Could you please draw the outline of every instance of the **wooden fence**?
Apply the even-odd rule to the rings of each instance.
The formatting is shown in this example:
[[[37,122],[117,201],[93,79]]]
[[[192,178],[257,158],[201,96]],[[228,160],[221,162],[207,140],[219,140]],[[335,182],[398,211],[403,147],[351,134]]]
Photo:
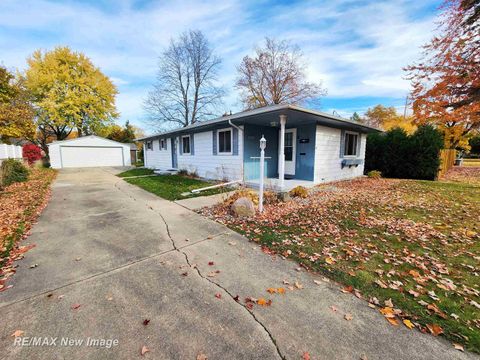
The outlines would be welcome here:
[[[453,167],[455,162],[456,156],[456,150],[454,149],[442,149],[440,152],[440,156],[441,162],[438,174],[438,177],[444,176],[446,172]]]

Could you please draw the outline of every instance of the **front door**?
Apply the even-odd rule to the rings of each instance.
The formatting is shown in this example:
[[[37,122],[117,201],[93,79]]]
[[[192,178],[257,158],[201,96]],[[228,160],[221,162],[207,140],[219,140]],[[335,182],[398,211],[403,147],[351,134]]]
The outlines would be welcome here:
[[[172,168],[176,169],[177,167],[177,147],[176,138],[171,138],[171,146],[172,164]]]
[[[292,129],[286,129],[285,132],[284,146],[285,164],[285,175],[289,175],[291,176],[295,175],[296,153],[296,128]]]

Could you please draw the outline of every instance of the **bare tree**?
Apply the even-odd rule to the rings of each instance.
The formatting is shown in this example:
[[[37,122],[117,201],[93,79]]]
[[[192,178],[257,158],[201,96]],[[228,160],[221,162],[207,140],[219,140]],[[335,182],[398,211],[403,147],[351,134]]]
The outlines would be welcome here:
[[[214,115],[215,111],[220,104],[224,91],[217,86],[218,70],[221,60],[213,52],[206,38],[201,31],[190,31],[183,34],[176,40],[172,39],[169,46],[159,59],[159,70],[156,83],[145,101],[144,106],[149,115],[149,125],[158,129],[163,129],[175,126],[187,126],[196,122],[204,120]]]
[[[311,99],[316,99],[326,94],[326,90],[321,87],[321,83],[316,84],[306,81],[305,70],[306,66],[303,61],[303,55],[298,46],[292,45],[286,41],[278,41],[267,37],[263,48],[257,48],[255,57],[245,56],[237,69],[239,75],[236,82],[236,87],[241,93],[241,100],[247,109],[257,108],[269,105],[286,103],[289,104],[298,104]]]

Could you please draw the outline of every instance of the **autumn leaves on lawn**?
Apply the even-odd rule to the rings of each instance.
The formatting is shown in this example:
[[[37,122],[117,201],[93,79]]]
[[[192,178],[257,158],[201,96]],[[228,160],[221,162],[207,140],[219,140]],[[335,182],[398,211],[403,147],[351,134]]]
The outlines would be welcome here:
[[[480,213],[480,186],[462,171],[462,176],[456,176],[454,182],[433,182],[384,179],[357,179],[318,188],[305,199],[295,198],[281,205],[267,204],[264,212],[251,219],[234,218],[222,204],[202,211],[205,215],[223,223],[261,244],[265,253],[295,260],[307,268],[322,273],[343,284],[348,291],[369,301],[370,306],[378,309],[390,324],[417,328],[423,332],[446,336],[460,349],[462,343],[472,350],[480,349],[480,293],[478,286],[480,251],[479,233]]]

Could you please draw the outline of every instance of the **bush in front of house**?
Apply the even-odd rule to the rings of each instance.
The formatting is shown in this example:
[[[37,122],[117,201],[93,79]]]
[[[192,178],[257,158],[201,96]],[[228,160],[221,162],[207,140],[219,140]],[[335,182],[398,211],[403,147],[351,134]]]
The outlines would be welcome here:
[[[43,155],[42,150],[41,148],[34,144],[27,144],[22,147],[22,154],[23,158],[27,160],[27,161],[30,165],[42,159]]]
[[[13,159],[7,159],[2,162],[0,169],[0,188],[6,187],[16,182],[22,182],[27,180],[29,172],[26,166],[21,162],[17,160]]]
[[[440,164],[440,151],[444,145],[442,133],[429,125],[425,125],[419,127],[413,135],[408,135],[403,129],[395,128],[383,133],[369,134],[367,141],[365,168],[365,173],[375,170],[380,171],[383,177],[392,178],[402,178],[432,180],[436,178]]]
[[[297,186],[289,191],[289,195],[292,197],[296,197],[305,198],[308,196],[308,191],[305,187],[301,186]]]
[[[382,177],[382,175],[380,171],[376,170],[372,170],[367,173],[367,175],[369,178],[378,179]]]

